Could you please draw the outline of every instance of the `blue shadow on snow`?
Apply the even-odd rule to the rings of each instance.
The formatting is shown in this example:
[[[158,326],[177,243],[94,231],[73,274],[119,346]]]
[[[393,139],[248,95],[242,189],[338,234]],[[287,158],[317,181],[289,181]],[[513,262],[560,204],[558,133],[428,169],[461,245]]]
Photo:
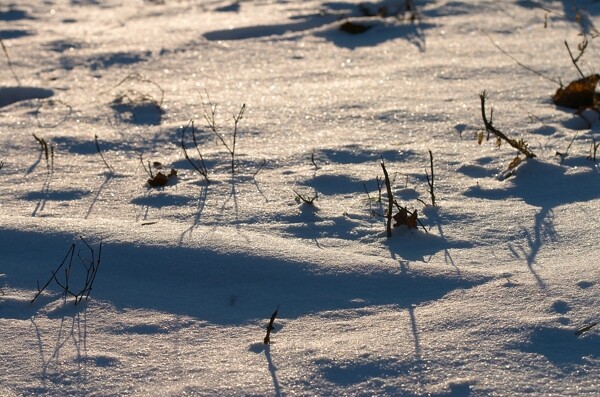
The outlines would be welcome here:
[[[322,270],[317,271],[311,262],[265,256],[244,252],[219,252],[209,249],[113,243],[108,237],[103,247],[101,264],[91,297],[111,302],[117,309],[142,308],[189,316],[217,324],[243,324],[271,312],[274,306],[280,304],[282,317],[293,318],[323,311],[389,305],[405,308],[438,299],[453,290],[473,287],[489,280],[483,277],[466,278],[445,274],[406,271],[396,268],[377,269],[361,268],[361,263],[355,263],[356,271]],[[69,235],[28,232],[0,229],[0,249],[3,253],[3,270],[7,286],[35,290],[37,280],[46,281],[64,256],[74,237]],[[6,317],[7,308],[0,305],[0,318]],[[142,234],[148,229],[140,226],[138,233]],[[91,245],[98,246],[90,238],[86,238]],[[160,228],[159,224],[147,227]]]

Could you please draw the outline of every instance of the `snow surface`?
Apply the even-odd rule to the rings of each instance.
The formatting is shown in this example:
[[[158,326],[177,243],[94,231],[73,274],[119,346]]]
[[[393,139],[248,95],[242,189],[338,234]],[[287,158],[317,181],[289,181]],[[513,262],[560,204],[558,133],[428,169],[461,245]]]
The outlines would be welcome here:
[[[12,63],[12,71],[3,52],[0,74],[0,321],[0,395],[94,396],[339,395],[439,396],[598,395],[600,388],[600,326],[576,336],[575,331],[600,320],[599,175],[597,162],[586,159],[600,128],[596,113],[587,111],[582,117],[553,105],[550,97],[559,86],[524,69],[494,47],[487,34],[515,58],[547,76],[567,82],[578,77],[562,42],[576,49],[582,25],[589,30],[600,14],[598,1],[416,1],[422,19],[415,25],[390,17],[362,17],[358,1],[86,0],[24,0],[0,4],[0,35]],[[79,235],[102,257],[89,299],[75,305],[54,282],[31,304],[37,291],[51,276],[73,243],[84,261],[90,254]],[[538,158],[527,161],[508,179],[499,178],[515,155],[513,148],[475,139],[482,127],[479,92],[487,90],[496,128],[528,141]],[[427,231],[399,227],[386,239],[382,204],[377,201],[382,157],[393,178],[394,196],[411,210],[417,209]],[[181,149],[182,128],[194,118],[199,146],[209,172],[208,184],[185,159]],[[237,128],[235,176],[231,174],[229,153],[207,126],[204,116],[209,100],[217,105],[215,121],[226,142],[232,143],[233,117],[244,103],[248,107]],[[140,158],[179,172],[164,188],[150,188]],[[599,50],[592,39],[581,64],[585,73],[598,72]],[[433,151],[437,207],[431,207],[425,171],[429,166],[429,150]],[[358,36],[338,30],[346,19],[372,27]],[[279,306],[270,345],[262,344],[270,316]],[[308,198],[318,195],[314,206],[297,203],[295,191]],[[48,162],[33,135],[49,144]],[[185,146],[197,161],[189,129]],[[110,167],[110,172],[96,150],[95,136]],[[76,272],[83,270],[77,254],[72,261]],[[72,274],[71,285],[82,283],[81,274]],[[555,153],[569,151],[562,164]],[[368,4],[375,13],[384,2]]]

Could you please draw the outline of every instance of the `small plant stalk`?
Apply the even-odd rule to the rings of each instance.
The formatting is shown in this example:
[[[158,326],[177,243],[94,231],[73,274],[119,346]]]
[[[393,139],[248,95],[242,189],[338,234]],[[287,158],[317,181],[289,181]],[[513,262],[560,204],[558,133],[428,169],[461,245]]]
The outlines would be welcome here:
[[[590,155],[586,158],[595,162],[598,149],[600,145],[600,141],[599,143],[596,143],[596,141],[594,137],[593,136],[590,150]]]
[[[493,126],[493,108],[490,115],[490,119],[488,121],[485,108],[485,104],[487,97],[486,91],[483,91],[480,95],[481,104],[481,108],[482,118],[487,132],[496,135],[499,139],[503,140],[509,144],[509,145],[518,150],[522,153],[528,158],[535,158],[536,156],[533,152],[529,150],[527,143],[522,139],[518,141],[511,138],[506,135],[502,132],[497,129]]]
[[[242,103],[242,105],[239,112],[237,116],[234,116],[234,128],[232,146],[230,150],[231,158],[231,164],[232,174],[236,173],[235,172],[235,153],[237,134],[238,125],[241,120],[242,120],[244,112],[245,112],[246,105]]]
[[[72,296],[75,300],[75,306],[85,298],[87,300],[91,292],[100,265],[102,248],[102,241],[100,241],[98,253],[98,257],[96,258],[94,249],[80,236],[81,241],[85,244],[90,253],[90,258],[84,258],[78,253],[77,255],[81,262],[86,272],[84,284],[80,290],[74,290],[70,284],[70,278],[73,267],[73,260],[75,253],[76,244],[72,243],[64,258],[57,268],[51,272],[51,276],[41,288],[38,280],[37,285],[38,292],[31,301],[33,303],[50,284],[54,281],[63,291],[62,293],[63,297]],[[64,281],[59,276],[59,271],[64,268]]]
[[[425,171],[426,173],[427,181],[429,186],[429,190],[431,198],[432,206],[436,207],[436,200],[434,190],[434,176],[433,159],[433,155],[431,150],[429,150],[430,162],[430,167],[431,175],[428,174],[427,170]]]
[[[295,199],[298,204],[303,203],[308,204],[306,205],[315,206],[314,201],[318,198],[318,194],[316,191],[314,196],[303,195],[294,189],[291,190],[296,194],[296,195]]]
[[[141,164],[144,170],[151,180],[152,178],[153,180],[154,176],[152,172],[152,168],[150,162],[151,161],[147,161],[147,168],[145,162],[144,164],[143,153],[138,153],[138,154],[140,161]]]
[[[386,230],[387,236],[389,239],[392,235],[392,219],[393,205],[394,199],[391,187],[391,184],[384,160],[382,158],[381,165],[384,175],[384,180],[387,192],[388,198],[388,209],[386,215]]]
[[[48,172],[51,173],[53,172],[54,158],[54,146],[52,145],[49,146],[47,142],[44,138],[39,137],[33,133],[32,134],[34,138],[40,145],[40,149],[45,159]]]
[[[191,119],[187,126],[183,128],[182,135],[181,145],[184,155],[186,159],[201,176],[205,179],[207,183],[211,183],[208,177],[208,171],[198,145],[195,132],[194,121]],[[194,162],[190,157],[185,146],[185,133],[188,127],[192,126],[191,127],[192,139],[200,160],[198,162]]]
[[[210,129],[230,154],[231,158],[231,168],[232,176],[235,172],[235,155],[237,136],[239,122],[242,120],[246,107],[245,103],[242,105],[237,115],[233,116],[234,126],[233,134],[231,142],[228,144],[222,134],[219,133],[217,129],[215,117],[217,105],[212,103],[208,94],[206,93],[208,102],[208,106],[204,105],[204,117]]]
[[[564,43],[566,47],[569,54],[571,60],[573,64],[582,78],[585,78],[585,76],[581,70],[578,64],[578,62],[581,57],[584,53],[586,48],[587,48],[588,42],[586,38],[585,37],[582,43],[581,43],[579,47],[580,51],[579,55],[575,58],[574,57],[569,46],[567,41],[565,39]]]
[[[279,307],[279,305],[276,310],[272,313],[269,323],[266,329],[267,329],[265,338],[263,339],[264,344],[270,344],[270,335],[271,333],[274,329],[274,322],[278,313]]]
[[[316,170],[318,170],[319,167],[318,166],[316,163],[315,159],[314,150],[311,154],[311,162],[315,169]]]

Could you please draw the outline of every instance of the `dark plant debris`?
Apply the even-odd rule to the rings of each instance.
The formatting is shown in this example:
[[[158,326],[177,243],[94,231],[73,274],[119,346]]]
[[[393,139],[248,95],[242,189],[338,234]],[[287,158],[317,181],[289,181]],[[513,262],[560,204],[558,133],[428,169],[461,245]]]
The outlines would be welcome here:
[[[161,172],[159,172],[147,181],[150,186],[155,187],[161,187],[166,186],[169,182],[171,180],[176,178],[177,176],[177,172],[175,169],[171,169],[170,173],[167,175]]]
[[[355,22],[350,21],[346,21],[340,25],[339,29],[344,32],[351,34],[361,34],[369,30],[372,26]]]
[[[266,335],[263,341],[265,345],[266,344],[270,344],[270,335],[271,333],[274,329],[274,322],[278,313],[279,307],[279,305],[276,310],[272,313],[269,323],[267,327]]]
[[[573,109],[580,109],[596,107],[600,104],[600,95],[596,92],[596,88],[600,79],[600,74],[594,74],[574,81],[565,87],[560,87],[552,97],[553,101],[557,106],[561,106]]]

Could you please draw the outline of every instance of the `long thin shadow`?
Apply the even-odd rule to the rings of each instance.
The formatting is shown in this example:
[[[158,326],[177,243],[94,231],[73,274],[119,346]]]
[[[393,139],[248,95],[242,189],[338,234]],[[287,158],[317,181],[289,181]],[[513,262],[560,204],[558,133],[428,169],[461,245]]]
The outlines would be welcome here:
[[[411,323],[411,327],[413,335],[414,346],[415,350],[415,355],[416,361],[420,362],[421,360],[421,350],[417,324],[413,306],[409,306],[408,309],[409,314]]]
[[[192,236],[194,230],[199,226],[206,203],[208,191],[208,185],[202,189],[200,197],[198,199],[198,207],[196,212],[194,216],[194,219],[190,227],[185,230],[180,236],[179,240],[179,244],[182,245],[186,235]]]
[[[457,265],[455,263],[447,247],[444,247],[444,259],[446,264],[449,264],[455,268],[458,276],[461,276],[461,272]],[[446,239],[444,233],[443,229],[440,223],[438,222],[437,226],[440,237],[441,237],[445,240]]]
[[[237,198],[237,191],[236,186],[235,175],[231,174],[231,189],[229,193],[228,197],[223,203],[221,207],[221,213],[227,212],[227,206],[231,199],[233,202],[233,207],[235,218],[235,228],[241,231],[241,227],[237,221],[239,220],[239,206]]]
[[[43,186],[42,189],[39,201],[33,211],[31,216],[34,217],[40,212],[44,209],[47,199],[50,187],[51,177],[52,179],[52,175],[50,172],[47,176]]]
[[[83,311],[83,320],[80,311],[71,316],[62,315],[60,325],[50,356],[46,358],[46,355],[42,338],[42,333],[35,321],[35,315],[30,319],[35,330],[41,365],[41,378],[45,384],[48,379],[48,371],[51,365],[58,362],[60,358],[60,352],[70,339],[72,340],[77,354],[76,360],[78,364],[79,375],[87,369],[87,306]],[[66,326],[69,318],[71,320],[70,331]],[[85,379],[80,379],[83,383]],[[80,366],[83,362],[83,368]]]
[[[237,194],[235,177],[233,174],[231,177],[231,190],[227,199],[223,204],[221,208],[222,213],[225,210],[228,203],[231,199],[233,200],[233,204],[236,220],[238,219],[239,213],[239,208],[237,198]]]
[[[424,364],[422,357],[422,353],[419,334],[418,327],[415,314],[415,306],[411,304],[408,308],[409,318],[410,316],[411,327],[415,352],[415,363],[417,368],[417,381],[420,387],[427,382],[424,378]]]
[[[87,212],[84,218],[84,219],[88,219],[90,216],[96,203],[102,192],[114,175],[112,174],[107,173],[106,175],[105,173],[105,179],[99,188],[94,196]]]
[[[254,177],[252,180],[252,181],[260,195],[264,198],[266,203],[270,202],[269,201],[269,200],[264,193],[264,192],[261,188],[258,182]]]
[[[136,222],[144,221],[147,220],[150,207],[148,204],[142,204],[140,207],[139,213],[136,208]],[[144,198],[147,198],[150,194],[150,189],[148,189],[144,194]]]
[[[525,235],[527,247],[519,247],[521,252],[526,259],[528,269],[532,275],[534,277],[539,288],[544,289],[546,288],[546,284],[534,267],[536,264],[536,259],[544,243],[544,239],[547,238],[555,239],[555,234],[551,218],[553,213],[551,208],[542,208],[535,216],[534,226],[533,228],[534,232],[532,237],[529,231],[525,230]],[[511,251],[518,257],[521,255],[511,246],[510,247]]]
[[[269,371],[271,375],[274,387],[275,395],[276,397],[280,397],[281,395],[281,387],[276,374],[277,369],[274,364],[272,360],[270,349],[270,345],[266,345],[264,350],[265,356],[267,360],[268,366]]]
[[[62,348],[66,343],[68,339],[63,337],[65,318],[62,319],[58,333],[56,337],[56,341],[54,347],[50,356],[46,360],[45,355],[44,348],[40,330],[32,316],[31,321],[35,329],[38,342],[38,348],[40,356],[41,364],[41,378],[45,381],[47,378],[48,367],[49,368],[53,361],[58,361],[60,352]]]
[[[320,27],[341,19],[338,15],[313,15],[303,19],[299,22],[294,22],[271,25],[261,25],[213,31],[205,33],[204,36],[207,40],[215,41],[222,40],[241,40],[255,38],[260,38],[272,36],[280,36],[292,32],[300,32]]]
[[[33,164],[29,167],[25,173],[25,175],[28,175],[32,173],[39,164],[41,161],[43,154],[42,150],[41,152],[40,150],[38,157]]]

